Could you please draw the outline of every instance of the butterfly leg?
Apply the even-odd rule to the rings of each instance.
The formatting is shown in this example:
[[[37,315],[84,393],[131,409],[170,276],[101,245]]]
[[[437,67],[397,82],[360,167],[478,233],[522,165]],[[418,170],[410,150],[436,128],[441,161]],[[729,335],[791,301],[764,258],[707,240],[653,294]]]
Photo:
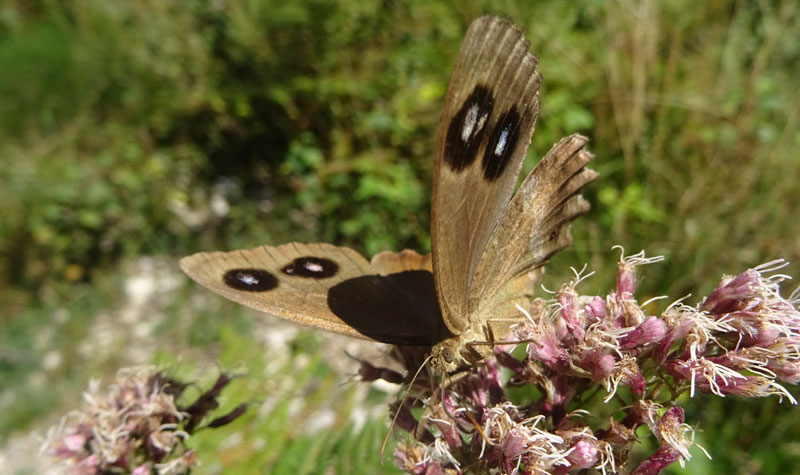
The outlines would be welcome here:
[[[494,335],[503,335],[508,336],[511,332],[514,326],[522,322],[519,318],[498,318],[488,320],[483,327],[484,340],[476,340],[467,342],[466,345],[470,351],[487,357],[489,352],[484,348],[491,347],[517,344],[529,342],[516,340],[512,341],[506,341],[503,339],[499,339]]]

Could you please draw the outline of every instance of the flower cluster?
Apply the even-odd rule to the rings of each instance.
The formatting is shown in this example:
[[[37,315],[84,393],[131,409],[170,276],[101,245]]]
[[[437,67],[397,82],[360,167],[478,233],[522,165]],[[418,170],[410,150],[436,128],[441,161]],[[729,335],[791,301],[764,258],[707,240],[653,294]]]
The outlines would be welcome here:
[[[102,391],[97,381],[91,382],[89,390],[84,393],[84,404],[82,408],[67,415],[58,427],[51,430],[42,449],[60,460],[68,473],[87,475],[106,473],[130,473],[136,475],[144,475],[156,472],[160,474],[185,474],[198,463],[195,452],[186,447],[186,440],[210,412],[218,407],[217,399],[221,391],[231,380],[231,375],[221,374],[212,388],[202,394],[194,403],[185,408],[176,403],[188,385],[167,377],[155,368],[150,366],[128,368],[118,371],[116,384]],[[245,411],[247,405],[243,404],[227,414],[209,421],[204,427],[217,427],[231,422]]]
[[[396,464],[406,472],[421,475],[453,473],[565,473],[589,468],[615,473],[625,469],[639,429],[644,426],[659,441],[659,448],[629,473],[656,474],[675,461],[689,460],[694,434],[676,400],[680,394],[701,392],[723,397],[729,394],[750,397],[776,396],[797,402],[778,381],[795,385],[800,379],[800,296],[797,291],[788,300],[780,296],[780,284],[789,277],[774,273],[787,264],[777,260],[733,277],[725,277],[713,293],[693,308],[677,301],[657,316],[648,314],[649,302],[639,303],[634,296],[638,266],[661,260],[639,254],[620,260],[616,290],[605,296],[580,296],[575,288],[584,277],[578,272],[574,281],[562,287],[550,302],[535,300],[528,309],[520,308],[528,321],[518,327],[505,343],[526,343],[524,355],[505,350],[511,346],[495,347],[494,356],[464,374],[449,377],[433,375],[431,369],[409,387],[409,396],[393,408],[397,426],[411,433],[413,441],[400,443],[395,452]],[[362,379],[411,382],[400,373],[362,363]],[[584,409],[599,391],[606,403],[614,401],[614,414],[606,419],[598,419]],[[394,353],[411,375],[418,369],[421,358],[398,346]],[[508,395],[509,387],[527,387],[527,398],[512,404]]]

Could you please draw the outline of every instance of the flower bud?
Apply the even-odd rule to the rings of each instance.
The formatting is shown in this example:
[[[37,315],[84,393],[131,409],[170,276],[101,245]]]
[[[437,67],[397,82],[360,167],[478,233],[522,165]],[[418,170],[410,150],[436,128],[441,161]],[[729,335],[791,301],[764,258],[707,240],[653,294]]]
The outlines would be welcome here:
[[[598,462],[600,453],[594,440],[588,439],[582,439],[573,444],[572,449],[567,458],[571,465],[570,469],[586,469],[591,468]]]
[[[645,320],[622,338],[620,340],[620,348],[624,350],[628,350],[651,343],[658,343],[664,338],[667,332],[667,324],[660,318],[652,316]]]

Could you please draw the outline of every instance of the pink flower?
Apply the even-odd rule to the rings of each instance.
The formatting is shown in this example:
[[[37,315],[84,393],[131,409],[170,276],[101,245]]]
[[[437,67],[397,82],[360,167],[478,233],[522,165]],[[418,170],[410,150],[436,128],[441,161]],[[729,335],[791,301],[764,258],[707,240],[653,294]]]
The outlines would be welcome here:
[[[694,443],[693,439],[694,433],[692,429],[684,423],[684,410],[678,405],[671,407],[661,418],[656,425],[655,431],[660,443],[659,449],[638,466],[632,473],[638,475],[656,475],[673,462],[688,460],[691,456],[688,450]]]
[[[591,324],[606,318],[606,304],[604,299],[598,296],[594,296],[586,305],[584,308],[584,313],[587,318],[587,325],[591,325]]]
[[[750,269],[735,277],[728,277],[724,278],[719,285],[703,303],[700,309],[715,315],[721,315],[732,312],[747,309],[747,302],[751,299],[758,297],[761,289],[760,275],[755,269]]]
[[[598,381],[602,381],[610,375],[614,368],[616,362],[616,358],[613,355],[606,353],[599,349],[593,349],[584,352],[581,355],[579,364],[581,368],[590,372],[593,380]]]
[[[560,315],[564,322],[567,330],[576,342],[582,342],[584,338],[584,328],[582,320],[579,315],[578,295],[575,291],[573,283],[562,287],[558,294],[557,300],[561,308]]]
[[[600,456],[600,452],[595,441],[588,439],[580,439],[572,446],[572,450],[567,456],[567,460],[570,464],[572,469],[586,469],[594,467],[598,461]]]
[[[131,473],[131,475],[149,475],[152,471],[152,466],[149,462],[144,464],[140,465],[134,469]]]
[[[44,448],[52,455],[62,460],[72,469],[69,473],[90,474],[113,472],[143,474],[155,469],[160,473],[182,474],[196,464],[196,454],[185,447],[182,441],[190,436],[184,428],[189,426],[185,410],[179,408],[176,399],[187,385],[166,377],[155,368],[147,366],[122,369],[117,373],[117,384],[101,389],[97,382],[92,382],[84,397],[84,407],[69,414],[58,429],[51,430]],[[231,377],[222,374],[212,389],[203,394],[192,407],[198,409],[197,413],[205,415],[218,406],[216,397]],[[235,410],[215,422],[216,426],[229,422],[242,412]]]
[[[622,338],[620,340],[620,349],[627,350],[653,343],[658,343],[667,335],[667,324],[660,318],[652,316],[645,320]]]
[[[618,301],[632,298],[636,288],[636,283],[637,277],[636,268],[639,264],[635,259],[631,259],[636,256],[631,256],[631,258],[623,258],[618,265],[617,288],[616,294]]]
[[[692,429],[684,422],[683,410],[677,405],[664,412],[662,404],[676,399],[683,391],[751,397],[779,396],[795,403],[794,398],[776,380],[800,383],[800,330],[799,293],[787,300],[781,297],[778,284],[787,277],[765,275],[783,264],[774,262],[724,280],[711,296],[695,307],[676,301],[659,316],[648,315],[634,296],[638,266],[659,260],[639,254],[621,259],[616,291],[604,296],[581,296],[574,290],[583,277],[577,272],[575,281],[564,286],[551,301],[536,300],[525,314],[527,322],[518,326],[512,339],[529,341],[522,361],[497,346],[490,357],[450,383],[433,387],[422,396],[425,406],[423,414],[430,431],[412,430],[416,439],[429,438],[416,452],[402,451],[397,457],[411,474],[458,473],[461,468],[479,473],[550,473],[561,475],[584,469],[618,472],[626,468],[626,455],[638,440],[639,429],[650,429],[661,445],[631,473],[643,475],[660,473],[670,464],[690,459],[689,448],[694,445]],[[601,381],[607,391],[604,400],[621,416],[595,421],[575,404],[592,399]],[[510,385],[529,385],[533,399],[514,406],[504,392]],[[498,375],[499,364],[513,371],[511,379],[504,385]],[[400,419],[415,422],[410,411]],[[631,389],[617,394],[620,384]]]

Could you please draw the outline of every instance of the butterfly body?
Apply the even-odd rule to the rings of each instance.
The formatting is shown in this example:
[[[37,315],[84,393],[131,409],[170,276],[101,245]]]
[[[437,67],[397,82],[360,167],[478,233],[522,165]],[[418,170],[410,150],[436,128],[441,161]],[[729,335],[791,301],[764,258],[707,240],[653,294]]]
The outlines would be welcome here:
[[[538,112],[538,92],[541,77],[536,69],[538,63],[520,29],[507,21],[487,16],[473,22],[462,45],[448,89],[437,139],[431,217],[432,255],[424,256],[410,250],[378,253],[369,261],[349,248],[323,244],[294,243],[230,252],[199,253],[181,260],[181,268],[196,281],[227,298],[263,312],[336,333],[393,344],[432,346],[432,364],[448,374],[482,361],[523,317],[517,306],[526,304],[543,273],[543,266],[554,253],[570,244],[569,223],[589,208],[578,192],[597,175],[583,167],[594,157],[583,149],[587,139],[575,134],[557,143],[514,192]]]

